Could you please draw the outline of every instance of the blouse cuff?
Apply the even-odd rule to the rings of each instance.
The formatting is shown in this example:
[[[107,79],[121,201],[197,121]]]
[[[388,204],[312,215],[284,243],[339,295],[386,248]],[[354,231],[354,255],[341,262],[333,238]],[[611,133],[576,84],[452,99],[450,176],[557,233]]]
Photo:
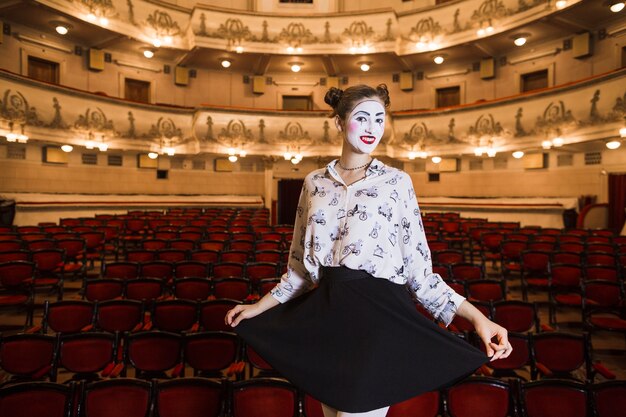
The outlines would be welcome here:
[[[437,319],[443,324],[447,327],[453,320],[459,307],[467,299],[452,290],[449,300],[440,313]]]

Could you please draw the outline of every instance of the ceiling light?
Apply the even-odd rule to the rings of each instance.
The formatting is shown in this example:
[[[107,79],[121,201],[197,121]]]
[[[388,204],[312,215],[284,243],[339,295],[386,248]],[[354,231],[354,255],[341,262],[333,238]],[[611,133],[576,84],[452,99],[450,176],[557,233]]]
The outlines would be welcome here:
[[[562,138],[558,137],[552,139],[552,145],[555,147],[560,147],[564,144],[564,140]]]
[[[622,127],[619,131],[620,136],[624,138],[625,136],[626,138],[626,127]]]
[[[247,156],[247,151],[246,151],[242,149],[239,153],[239,156],[242,157],[242,158]]]
[[[474,155],[480,157],[484,153],[484,149],[481,147],[476,147],[474,150]]]
[[[615,1],[610,5],[610,10],[615,13],[617,13],[623,10],[626,5],[625,2],[621,2]]]
[[[567,1],[565,0],[557,0],[555,4],[556,8],[558,9],[562,9],[567,6]]]
[[[514,40],[514,44],[517,46],[522,46],[526,43],[527,39],[524,37],[519,37]]]
[[[440,55],[436,56],[435,55],[434,59],[433,59],[436,64],[442,64],[444,61],[444,57]]]
[[[227,154],[231,156],[236,154],[236,152],[235,148],[231,147],[229,148],[228,148],[227,152],[229,153]]]
[[[18,134],[11,132],[5,135],[8,142],[16,142],[18,137]]]
[[[417,157],[416,153],[412,151],[408,153],[408,159],[413,160]]]
[[[524,156],[524,152],[522,151],[516,151],[512,153],[512,156],[517,159],[519,159],[523,157]]]
[[[295,165],[299,163],[301,161],[295,157],[294,156],[291,160],[291,163]]]
[[[231,61],[227,59],[223,59],[221,62],[222,67],[224,68],[228,68],[230,67],[232,63]]]
[[[237,46],[235,49],[236,53],[243,53],[244,48],[241,46]]]
[[[496,156],[497,152],[496,149],[492,148],[489,148],[486,150],[487,156],[492,158]]]
[[[85,142],[85,148],[88,149],[94,149],[95,145],[94,141],[89,140]]]
[[[621,146],[621,142],[617,140],[614,139],[606,143],[606,147],[609,149],[614,150],[620,147]]]
[[[366,62],[362,62],[361,64],[360,62],[360,67],[361,71],[365,72],[369,71],[370,67],[370,63]]]
[[[433,163],[438,164],[442,161],[442,158],[438,156],[433,156],[431,159]]]
[[[230,162],[234,163],[235,162],[239,159],[238,158],[236,155],[230,155],[228,158]]]
[[[69,32],[69,28],[65,25],[60,24],[55,27],[56,32],[61,35],[65,35]]]
[[[144,49],[143,52],[144,57],[149,59],[153,57],[154,55],[154,51],[150,49]]]
[[[301,62],[289,62],[288,65],[290,65],[292,73],[293,72],[299,72],[304,64]]]
[[[291,160],[292,156],[293,155],[289,152],[285,152],[283,155],[284,159],[287,160]]]
[[[155,37],[152,41],[153,46],[157,48],[161,47],[162,43],[160,39],[156,38]]]
[[[542,141],[542,145],[541,143],[543,149],[550,149],[552,146],[552,142],[548,140],[546,140]]]
[[[72,151],[73,150],[73,146],[66,144],[67,145],[62,145],[61,148],[62,151],[68,153]]]
[[[164,43],[168,45],[171,45],[173,42],[173,37],[168,35],[164,37]]]
[[[292,46],[288,46],[290,47],[287,47],[287,51],[288,53],[292,53],[294,52],[294,48]]]
[[[150,159],[157,159],[158,157],[158,153],[154,152],[150,152],[147,154]]]
[[[108,144],[104,143],[100,143],[98,146],[99,150],[103,152],[106,152],[108,149]]]
[[[91,13],[87,14],[87,19],[92,22],[95,22],[97,19],[96,15],[94,13]]]

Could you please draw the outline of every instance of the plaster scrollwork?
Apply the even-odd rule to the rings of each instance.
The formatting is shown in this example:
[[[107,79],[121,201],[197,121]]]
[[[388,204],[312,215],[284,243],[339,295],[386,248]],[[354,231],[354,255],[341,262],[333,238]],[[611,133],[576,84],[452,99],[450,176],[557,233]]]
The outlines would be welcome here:
[[[238,142],[245,143],[253,140],[253,135],[251,131],[245,127],[244,122],[240,120],[236,120],[232,119],[228,123],[226,127],[222,129],[218,135],[218,139],[222,144],[231,145]]]
[[[496,121],[492,114],[483,114],[478,117],[473,126],[470,126],[468,130],[468,138],[478,146],[501,145],[495,141],[497,140],[501,141],[505,136],[509,136],[507,131],[502,126],[500,122]]]
[[[609,119],[613,121],[617,121],[623,119],[626,115],[626,92],[620,97],[619,95],[616,99],[615,104],[610,112]]]
[[[110,135],[119,136],[118,132],[115,131],[113,121],[107,118],[106,114],[99,107],[92,111],[91,108],[87,108],[84,114],[79,115],[74,124],[74,128],[80,131],[89,131],[106,132]]]
[[[287,44],[293,47],[297,47],[303,44],[310,44],[318,42],[318,38],[312,34],[312,32],[301,23],[291,22],[287,27],[283,28],[278,36],[278,41],[282,43]]]
[[[36,108],[28,103],[28,101],[24,95],[18,91],[12,92],[12,90],[8,89],[4,92],[2,100],[0,100],[0,116],[5,120],[17,124],[39,126],[43,124],[39,119]]]
[[[348,28],[345,28],[342,34],[343,38],[354,47],[361,47],[366,46],[373,42],[375,37],[375,33],[372,27],[367,25],[366,21],[362,20],[360,21],[353,21]]]
[[[545,0],[518,0],[518,12],[522,12],[537,6],[543,3],[547,3],[547,1]]]
[[[508,16],[515,12],[505,6],[502,0],[484,0],[478,8],[479,9],[474,10],[471,17],[472,21],[481,25],[489,21],[490,25],[492,21]]]
[[[157,9],[151,14],[147,17],[146,21],[146,25],[152,28],[156,32],[157,37],[166,36],[177,36],[181,34],[180,28],[177,22],[173,20],[171,16],[166,12],[161,11]]]
[[[116,18],[118,14],[111,0],[80,0],[79,2],[82,6],[87,12],[87,13],[97,17],[98,18]]]
[[[310,139],[308,132],[303,129],[300,123],[296,122],[288,122],[285,126],[284,130],[281,130],[278,135],[278,139],[283,142],[287,142],[293,144],[297,144],[303,141],[309,141]]]
[[[422,148],[437,141],[437,139],[435,135],[428,127],[424,122],[417,122],[412,125],[409,131],[402,136],[401,144],[405,147],[409,149],[414,149],[415,147]]]
[[[556,103],[551,101],[548,105],[541,116],[538,116],[535,125],[534,133],[538,134],[542,133],[546,135],[553,133],[560,134],[568,129],[576,127],[578,123],[572,114],[571,110],[567,109],[563,101],[560,100]]]
[[[413,28],[412,27],[408,35],[409,40],[413,42],[424,42],[424,43],[435,40],[436,37],[442,33],[442,29],[439,23],[435,21],[432,17],[427,17],[429,18],[420,19]]]
[[[207,36],[223,39],[228,41],[229,46],[238,45],[243,41],[253,40],[253,36],[248,26],[247,26],[239,19],[232,19],[228,18],[224,23],[220,25],[216,32]]]
[[[147,134],[143,136],[149,138],[163,139],[162,138],[170,140],[170,141],[181,140],[183,135],[182,130],[176,126],[175,122],[171,118],[159,117],[156,124],[152,124],[150,129]]]

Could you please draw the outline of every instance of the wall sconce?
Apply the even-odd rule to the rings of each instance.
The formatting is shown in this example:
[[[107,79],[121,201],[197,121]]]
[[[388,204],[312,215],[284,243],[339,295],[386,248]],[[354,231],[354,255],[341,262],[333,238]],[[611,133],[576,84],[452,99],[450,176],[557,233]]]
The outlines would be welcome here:
[[[14,123],[13,122],[9,122],[9,127],[10,131],[9,132],[5,134],[7,141],[8,142],[27,143],[29,139],[29,138],[24,132],[24,130],[25,124],[21,124],[20,127],[20,132],[22,133],[14,133],[13,131],[13,127]]]
[[[512,156],[517,159],[519,159],[523,157],[524,156],[524,152],[522,151],[516,151],[512,153]]]
[[[433,156],[431,159],[432,162],[436,164],[439,164],[442,160],[442,158],[438,156]]]
[[[73,146],[68,144],[64,144],[66,145],[62,145],[61,148],[62,151],[68,153],[73,151]]]

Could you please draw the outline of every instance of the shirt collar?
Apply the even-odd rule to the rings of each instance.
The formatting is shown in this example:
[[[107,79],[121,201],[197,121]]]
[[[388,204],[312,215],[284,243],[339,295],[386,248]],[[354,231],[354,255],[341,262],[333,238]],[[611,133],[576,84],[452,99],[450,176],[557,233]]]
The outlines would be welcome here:
[[[375,158],[373,158],[366,171],[365,176],[369,177],[373,175],[382,175],[384,172],[384,163]],[[335,167],[339,159],[335,159],[330,162],[326,167],[328,173],[338,181],[343,182],[340,176],[336,170]]]

